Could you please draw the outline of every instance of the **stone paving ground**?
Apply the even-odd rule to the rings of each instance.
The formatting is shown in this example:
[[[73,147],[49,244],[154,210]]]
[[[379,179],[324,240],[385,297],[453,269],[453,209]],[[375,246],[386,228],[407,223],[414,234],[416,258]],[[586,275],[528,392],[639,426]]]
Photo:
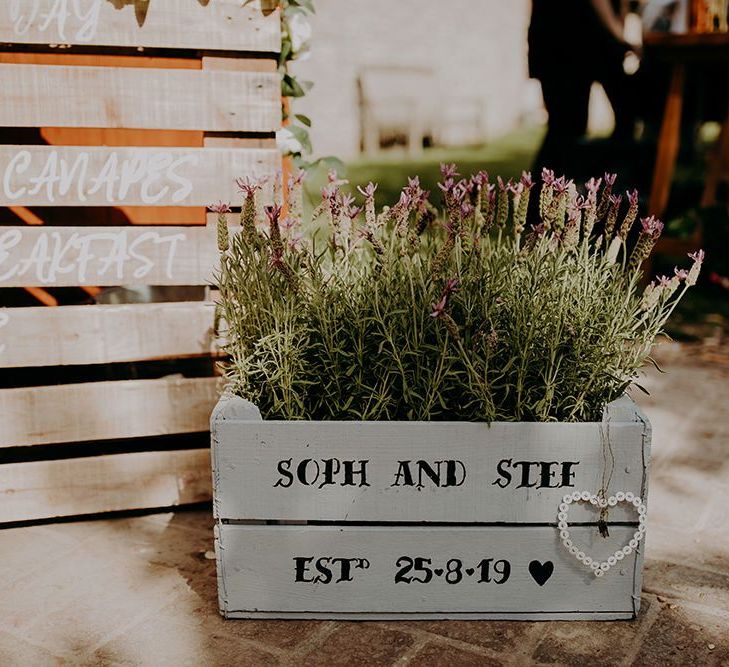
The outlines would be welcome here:
[[[206,555],[212,548],[212,521],[208,510],[30,526],[0,530],[0,666],[89,665],[211,666],[314,665],[441,667],[479,665],[694,666],[729,666],[729,356],[713,351],[670,346],[661,353],[669,375],[650,374],[647,383],[652,395],[641,399],[654,425],[653,457],[643,607],[635,622],[432,622],[352,623],[317,621],[222,621],[217,612],[215,565]]]

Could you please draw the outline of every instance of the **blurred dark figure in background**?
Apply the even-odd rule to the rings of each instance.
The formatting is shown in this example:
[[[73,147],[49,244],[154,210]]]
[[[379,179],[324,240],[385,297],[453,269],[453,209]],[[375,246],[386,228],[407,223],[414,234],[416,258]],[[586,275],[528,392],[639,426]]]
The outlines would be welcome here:
[[[634,118],[633,96],[630,91],[630,78],[622,68],[626,52],[640,49],[624,41],[622,14],[619,0],[533,0],[531,21],[528,36],[530,77],[540,80],[545,106],[549,116],[547,133],[533,168],[538,174],[545,165],[560,174],[572,172],[575,165],[575,150],[587,131],[588,108],[591,85],[595,82],[601,83],[612,105],[615,117],[614,139],[630,140],[633,134]]]

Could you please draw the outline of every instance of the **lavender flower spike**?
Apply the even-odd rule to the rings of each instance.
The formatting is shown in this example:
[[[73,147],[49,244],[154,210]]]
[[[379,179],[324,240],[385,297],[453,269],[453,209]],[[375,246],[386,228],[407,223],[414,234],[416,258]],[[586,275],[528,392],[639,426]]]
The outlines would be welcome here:
[[[229,246],[229,237],[226,214],[231,211],[230,205],[221,201],[219,202],[208,206],[209,210],[218,214],[217,223],[217,247],[220,252],[224,252],[228,250]]]
[[[693,260],[693,264],[688,273],[686,280],[686,286],[692,286],[696,284],[701,268],[703,262],[705,258],[705,254],[703,250],[698,250],[697,252],[688,254],[689,258]]]
[[[664,224],[655,217],[651,216],[641,219],[641,232],[637,243],[631,255],[628,265],[628,270],[637,270],[650,253],[658,238],[663,230]]]

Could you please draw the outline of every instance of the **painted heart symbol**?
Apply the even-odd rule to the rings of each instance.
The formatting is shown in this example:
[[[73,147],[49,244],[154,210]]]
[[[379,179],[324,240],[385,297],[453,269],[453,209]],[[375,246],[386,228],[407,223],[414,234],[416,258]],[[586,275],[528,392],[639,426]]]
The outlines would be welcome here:
[[[465,571],[468,576],[472,576],[473,575],[475,570],[472,568],[467,568]]]
[[[532,577],[539,586],[543,586],[553,573],[554,569],[554,564],[550,561],[546,561],[542,563],[536,560],[534,560],[529,563],[528,570]]]
[[[439,568],[435,569],[433,571],[436,576],[441,576],[443,573],[443,569]]]
[[[646,519],[647,509],[641,498],[630,492],[620,491],[606,499],[586,491],[576,491],[564,496],[559,506],[558,519],[558,527],[562,543],[569,553],[586,566],[592,569],[596,577],[602,577],[610,568],[630,554],[637,548],[646,531]],[[569,525],[567,521],[569,506],[576,502],[588,502],[592,505],[602,509],[609,507],[614,507],[619,503],[631,503],[638,513],[639,525],[633,536],[626,545],[616,551],[604,561],[599,562],[574,545],[570,538]]]

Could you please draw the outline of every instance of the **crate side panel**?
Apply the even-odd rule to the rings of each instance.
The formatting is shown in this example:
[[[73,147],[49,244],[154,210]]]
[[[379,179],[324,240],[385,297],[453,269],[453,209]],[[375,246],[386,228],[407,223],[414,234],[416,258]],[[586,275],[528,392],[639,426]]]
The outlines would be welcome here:
[[[509,618],[512,613],[537,619],[546,614],[600,614],[633,615],[633,572],[636,566],[635,552],[623,560],[605,576],[599,579],[563,549],[556,530],[549,527],[321,527],[220,525],[220,534],[227,613],[231,615],[259,612],[303,613],[440,614],[479,613]],[[634,529],[626,526],[611,528],[611,539],[604,540],[593,526],[573,529],[573,540],[587,552],[602,560],[629,540]],[[348,559],[349,572],[343,572],[341,559]],[[483,561],[492,559],[485,577]],[[415,558],[429,559],[408,567]],[[509,577],[504,573],[509,562]]]
[[[218,471],[217,504],[221,518],[350,521],[386,521],[554,523],[563,494],[577,490],[597,492],[602,484],[605,446],[616,457],[609,492],[630,491],[640,495],[644,487],[643,424],[638,422],[613,423],[607,431],[599,424],[476,423],[370,422],[244,422],[232,420],[218,423],[215,447]],[[589,505],[575,504],[570,510],[570,521],[597,521],[597,512]],[[610,521],[636,521],[634,508],[621,505],[610,511]]]

